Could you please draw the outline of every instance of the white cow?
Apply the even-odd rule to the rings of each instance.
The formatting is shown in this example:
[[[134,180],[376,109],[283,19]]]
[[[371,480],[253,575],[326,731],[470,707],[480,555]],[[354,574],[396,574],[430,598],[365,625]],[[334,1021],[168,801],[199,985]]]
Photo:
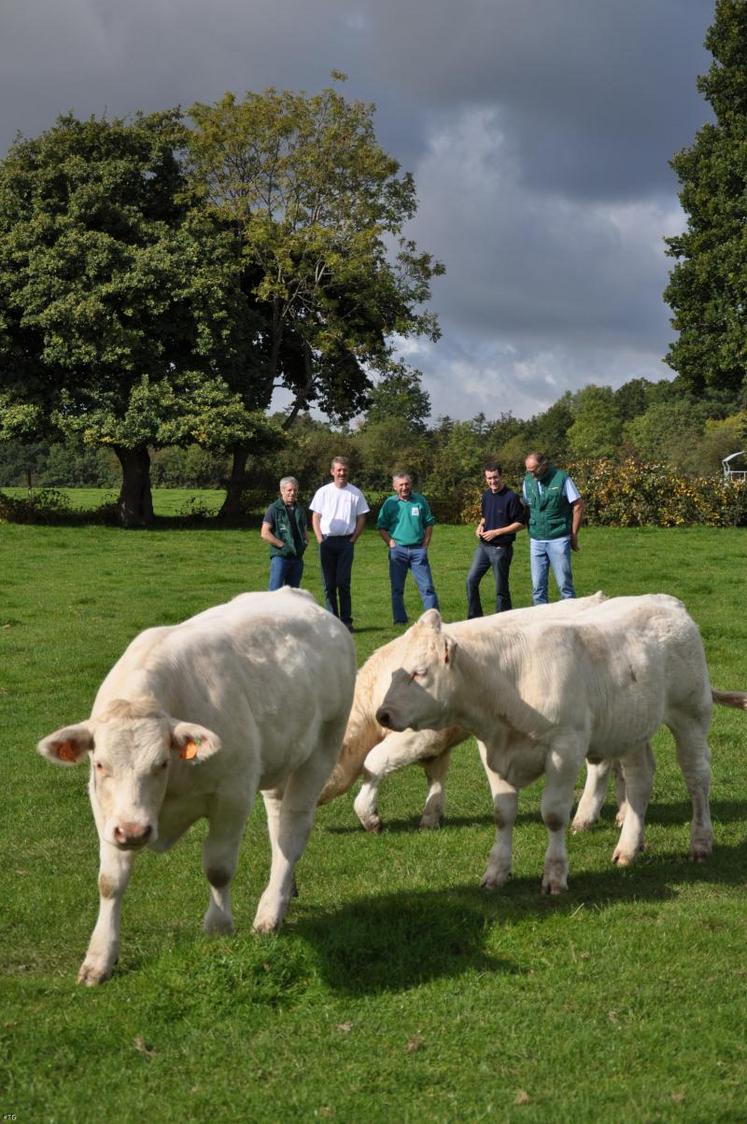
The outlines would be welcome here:
[[[497,834],[482,884],[499,888],[511,873],[511,835],[517,808],[517,791],[543,774],[547,777],[540,810],[549,835],[542,884],[543,891],[556,894],[567,887],[568,863],[565,842],[575,780],[585,755],[602,762],[614,756],[622,759],[627,801],[624,823],[612,861],[630,864],[643,845],[643,825],[654,773],[649,740],[659,726],[666,723],[675,737],[678,758],[693,804],[690,857],[699,862],[713,849],[709,803],[710,770],[707,737],[713,701],[747,709],[747,694],[715,692],[711,690],[700,633],[680,602],[663,594],[611,599],[573,619],[555,620],[540,618],[508,628],[495,628],[491,618],[443,626],[437,610],[428,610],[405,635],[407,651],[376,716],[380,723],[395,730],[443,728],[457,723],[481,740],[493,794]]]
[[[159,852],[168,849],[198,818],[207,817],[209,827],[203,850],[203,866],[210,888],[210,903],[203,922],[206,933],[227,933],[233,930],[230,889],[244,827],[258,789],[265,801],[272,854],[270,877],[254,918],[255,931],[275,931],[284,917],[294,886],[294,867],[305,846],[319,794],[338,756],[354,690],[355,652],[348,630],[303,591],[285,589],[272,593],[247,593],[176,625],[150,629],[137,636],[101,684],[89,719],[51,734],[39,743],[39,752],[57,764],[74,765],[90,754],[89,794],[100,841],[99,914],[78,979],[91,986],[109,978],[118,954],[120,909],[136,852],[146,845]]]
[[[400,667],[409,642],[406,633],[376,650],[358,672],[354,699],[339,760],[320,797],[320,803],[325,803],[345,793],[362,773],[363,783],[354,803],[354,809],[364,828],[371,832],[381,832],[382,822],[378,807],[379,788],[385,777],[404,766],[417,763],[423,767],[428,783],[426,801],[420,823],[421,829],[438,827],[444,814],[446,778],[452,749],[470,736],[459,725],[437,730],[390,732],[377,721],[376,713],[388,688],[393,672]],[[492,628],[510,628],[520,622],[571,617],[587,611],[605,601],[605,595],[600,592],[583,598],[562,600],[548,605],[513,610],[491,616]],[[585,830],[597,819],[606,793],[610,764],[589,765],[586,785],[574,826],[574,830]],[[624,799],[624,791],[618,787],[618,800]]]

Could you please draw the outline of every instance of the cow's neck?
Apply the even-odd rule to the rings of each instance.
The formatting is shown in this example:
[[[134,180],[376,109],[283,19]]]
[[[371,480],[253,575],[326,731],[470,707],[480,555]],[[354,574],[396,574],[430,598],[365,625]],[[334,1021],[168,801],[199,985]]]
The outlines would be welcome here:
[[[498,636],[494,633],[490,636],[469,639],[469,643],[459,643],[455,664],[459,674],[460,711],[464,714],[456,720],[468,728],[482,741],[490,741],[497,722],[505,724],[514,731],[534,741],[540,740],[553,727],[542,714],[523,700],[512,679],[511,673],[517,653],[513,650],[520,641],[517,635]]]

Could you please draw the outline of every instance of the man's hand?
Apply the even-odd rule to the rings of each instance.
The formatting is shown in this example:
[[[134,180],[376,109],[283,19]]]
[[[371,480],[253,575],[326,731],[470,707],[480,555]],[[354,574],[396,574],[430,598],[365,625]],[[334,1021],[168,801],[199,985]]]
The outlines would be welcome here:
[[[571,548],[573,551],[578,552],[580,549],[578,537],[578,533],[572,533],[570,538]]]

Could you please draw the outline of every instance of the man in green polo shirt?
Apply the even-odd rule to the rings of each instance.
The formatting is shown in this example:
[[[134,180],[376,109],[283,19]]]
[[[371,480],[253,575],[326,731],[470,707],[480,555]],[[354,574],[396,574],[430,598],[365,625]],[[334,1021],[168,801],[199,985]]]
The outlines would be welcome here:
[[[424,496],[412,491],[412,479],[408,473],[398,473],[393,478],[394,495],[388,497],[382,506],[377,521],[377,529],[389,549],[389,567],[393,620],[395,624],[406,624],[408,620],[404,602],[404,589],[407,572],[411,571],[422,600],[424,609],[440,607],[433,583],[427,552],[435,520]]]

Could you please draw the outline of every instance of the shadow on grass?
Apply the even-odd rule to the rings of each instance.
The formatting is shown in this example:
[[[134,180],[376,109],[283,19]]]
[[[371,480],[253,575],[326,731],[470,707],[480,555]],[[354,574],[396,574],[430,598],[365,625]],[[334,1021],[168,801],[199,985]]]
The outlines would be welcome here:
[[[400,991],[419,986],[433,980],[458,976],[469,970],[495,974],[520,974],[526,971],[507,960],[490,955],[484,949],[486,934],[492,919],[485,909],[486,899],[470,888],[444,891],[403,892],[360,898],[333,910],[300,917],[292,925],[293,932],[309,942],[315,952],[319,970],[326,984],[334,990],[352,994],[371,994]]]
[[[330,910],[303,914],[292,920],[290,929],[312,945],[324,983],[335,991],[360,995],[409,989],[436,979],[455,977],[467,971],[504,975],[525,974],[530,968],[490,954],[484,949],[493,925],[535,924],[588,909],[598,912],[623,904],[663,903],[678,898],[684,885],[700,884],[732,886],[743,885],[747,868],[747,840],[734,847],[718,847],[708,862],[693,865],[684,855],[669,853],[646,854],[630,869],[609,868],[601,872],[571,872],[569,892],[552,898],[540,894],[539,878],[513,878],[500,892],[488,892],[475,885],[428,891],[407,891],[361,898]]]
[[[680,803],[651,803],[647,811],[646,824],[669,826],[689,824],[692,813],[692,804],[684,801]],[[747,804],[739,801],[717,801],[711,803],[711,814],[716,827],[716,836],[719,823],[725,823],[747,821]],[[447,814],[440,830],[483,826],[490,831],[493,826],[492,815],[487,810],[484,815],[452,816]],[[403,834],[431,830],[420,828],[420,813],[411,816],[391,819],[382,818],[383,831],[393,834]],[[354,835],[364,830],[358,821],[347,824],[324,825],[324,831],[332,835]],[[541,824],[541,817],[538,810],[518,813],[515,826]],[[603,808],[598,826],[614,826],[616,808],[609,803]],[[490,806],[489,797],[486,793],[486,806]]]

